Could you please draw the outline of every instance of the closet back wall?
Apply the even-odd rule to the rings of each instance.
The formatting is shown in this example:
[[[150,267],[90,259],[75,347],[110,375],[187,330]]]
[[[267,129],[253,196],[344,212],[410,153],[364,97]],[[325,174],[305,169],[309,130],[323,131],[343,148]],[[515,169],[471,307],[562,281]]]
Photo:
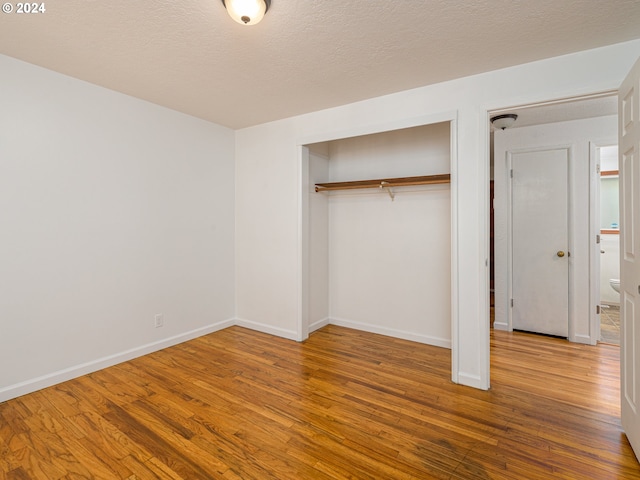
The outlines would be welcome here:
[[[328,246],[329,316],[332,323],[450,348],[451,332],[450,243],[451,215],[450,188],[447,184],[396,188],[393,202],[386,192],[376,189],[337,191],[328,195]],[[346,181],[450,173],[450,126],[448,122],[328,142],[329,181]]]

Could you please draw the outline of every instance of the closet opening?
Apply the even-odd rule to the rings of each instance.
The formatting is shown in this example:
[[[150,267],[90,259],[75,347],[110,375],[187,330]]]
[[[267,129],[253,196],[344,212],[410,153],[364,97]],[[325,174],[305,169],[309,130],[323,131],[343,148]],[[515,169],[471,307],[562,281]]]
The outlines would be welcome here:
[[[332,324],[414,341],[455,350],[454,336],[455,326],[455,252],[455,170],[454,165],[455,121],[448,120],[356,135],[338,135],[300,144],[300,266],[299,339],[304,340],[312,332],[328,324]]]

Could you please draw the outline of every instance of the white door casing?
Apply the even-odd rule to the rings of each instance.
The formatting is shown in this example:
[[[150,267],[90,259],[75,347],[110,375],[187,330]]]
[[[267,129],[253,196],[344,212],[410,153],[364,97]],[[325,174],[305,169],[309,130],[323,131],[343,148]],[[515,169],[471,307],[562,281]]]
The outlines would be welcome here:
[[[601,256],[600,211],[600,147],[593,142],[590,142],[589,150],[590,168],[590,238],[591,246],[590,253],[591,257],[589,273],[590,277],[590,320],[591,344],[596,345],[600,335],[600,315],[601,293],[600,281],[601,271]]]
[[[568,186],[569,148],[563,147],[510,152],[512,175],[511,183],[512,243],[512,329],[568,337],[569,317],[569,265]]]
[[[621,419],[622,426],[636,455],[640,460],[640,220],[638,216],[640,212],[640,60],[638,60],[620,87],[618,100],[619,104],[619,155],[620,185],[620,221],[621,315]]]

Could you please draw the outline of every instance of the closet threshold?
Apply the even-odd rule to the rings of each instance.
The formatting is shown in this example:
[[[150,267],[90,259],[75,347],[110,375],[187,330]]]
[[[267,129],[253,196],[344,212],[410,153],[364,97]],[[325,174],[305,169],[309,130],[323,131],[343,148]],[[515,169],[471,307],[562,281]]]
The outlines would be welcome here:
[[[386,188],[421,185],[440,184],[450,183],[450,174],[441,174],[437,175],[417,176],[409,177],[378,179],[340,182],[322,183],[315,184],[315,192],[338,190],[372,188]]]

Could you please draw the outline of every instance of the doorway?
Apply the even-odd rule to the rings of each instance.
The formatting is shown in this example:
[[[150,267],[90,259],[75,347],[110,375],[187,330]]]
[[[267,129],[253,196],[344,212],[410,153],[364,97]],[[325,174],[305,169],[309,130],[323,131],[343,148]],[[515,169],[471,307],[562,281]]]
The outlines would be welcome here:
[[[599,342],[620,345],[620,295],[619,290],[620,268],[620,225],[618,143],[614,145],[593,145],[593,155],[598,167],[599,175],[598,181],[593,183],[598,189],[596,210],[599,216],[597,222],[599,227],[598,234],[600,238],[600,254],[597,259],[600,267],[599,272],[593,272],[599,279],[599,290],[596,294],[600,300],[601,311],[600,316],[600,331]]]
[[[453,334],[457,303],[456,279],[457,229],[455,202],[456,196],[456,119],[453,111],[441,115],[417,118],[378,130],[359,132],[338,132],[302,140],[299,145],[300,175],[300,248],[298,338],[303,341],[315,330],[327,324],[334,324],[452,349],[452,365],[456,363],[456,338]],[[446,182],[413,183],[412,179],[447,176]],[[390,181],[407,180],[404,185],[393,186]]]
[[[592,284],[600,280],[591,273],[595,254],[600,254],[600,249],[596,242],[596,227],[591,216],[594,191],[592,183],[596,177],[595,165],[591,160],[590,153],[592,144],[604,145],[617,142],[617,96],[615,91],[589,97],[552,102],[540,105],[518,107],[507,110],[518,115],[515,125],[506,130],[493,130],[492,173],[495,195],[494,203],[495,311],[494,329],[511,330],[518,327],[513,322],[515,305],[513,281],[516,277],[517,262],[511,249],[512,224],[510,163],[514,153],[532,151],[550,151],[569,148],[568,191],[568,242],[566,248],[555,248],[550,252],[569,266],[568,290],[565,296],[568,312],[568,329],[560,334],[575,342],[595,345],[599,339],[599,315],[596,311],[601,299],[593,294]],[[532,303],[537,305],[546,303],[549,299],[548,294],[532,298]],[[490,116],[508,112],[503,110],[490,112]],[[564,257],[557,257],[558,252],[564,252]]]

